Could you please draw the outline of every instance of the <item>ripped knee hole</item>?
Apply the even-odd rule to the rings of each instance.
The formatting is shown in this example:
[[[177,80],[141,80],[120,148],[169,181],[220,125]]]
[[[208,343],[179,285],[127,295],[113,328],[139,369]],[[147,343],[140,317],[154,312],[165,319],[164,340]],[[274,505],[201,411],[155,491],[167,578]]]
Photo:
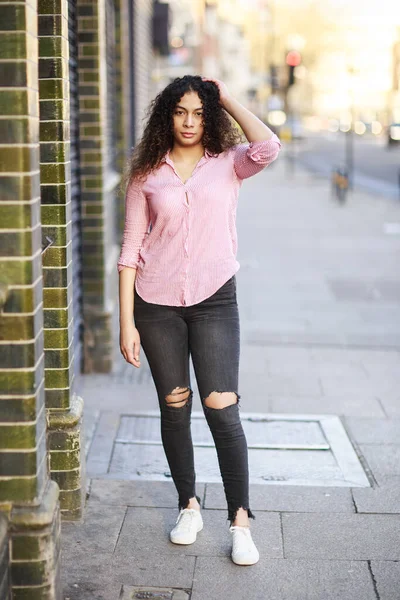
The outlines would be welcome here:
[[[209,408],[222,409],[227,407],[238,403],[239,398],[237,392],[223,392],[213,391],[204,401],[205,406]]]
[[[190,398],[191,392],[190,388],[186,387],[186,388],[177,387],[168,395],[165,398],[167,405],[171,405],[175,408],[179,408],[185,406]]]

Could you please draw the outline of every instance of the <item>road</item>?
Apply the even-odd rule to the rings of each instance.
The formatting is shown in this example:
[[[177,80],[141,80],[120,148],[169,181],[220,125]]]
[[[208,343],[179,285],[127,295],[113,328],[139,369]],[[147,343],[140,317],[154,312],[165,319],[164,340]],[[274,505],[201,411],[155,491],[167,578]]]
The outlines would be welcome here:
[[[369,191],[383,194],[389,197],[399,198],[400,154],[400,146],[389,150],[385,144],[384,140],[379,138],[354,136],[354,155],[355,175],[354,179],[356,187]],[[331,173],[332,167],[345,163],[345,133],[325,133],[320,135],[310,134],[299,147],[298,154],[300,163],[310,169],[327,175]]]

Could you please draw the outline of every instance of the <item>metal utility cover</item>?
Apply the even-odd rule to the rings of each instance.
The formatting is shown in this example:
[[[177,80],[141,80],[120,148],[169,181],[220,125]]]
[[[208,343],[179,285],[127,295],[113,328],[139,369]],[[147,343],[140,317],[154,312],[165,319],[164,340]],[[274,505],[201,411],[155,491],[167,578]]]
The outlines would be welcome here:
[[[136,587],[124,586],[121,600],[189,600],[189,593],[183,590],[175,589],[171,589],[148,587]]]
[[[332,486],[366,487],[370,484],[339,418],[331,415],[305,415],[240,413],[249,449],[250,483]],[[114,447],[109,473],[115,476],[119,475],[129,479],[150,480],[165,480],[171,477],[161,443],[159,412],[122,415]],[[221,478],[213,441],[206,421],[202,412],[192,412],[192,435],[195,453],[196,480],[200,482],[220,482]]]

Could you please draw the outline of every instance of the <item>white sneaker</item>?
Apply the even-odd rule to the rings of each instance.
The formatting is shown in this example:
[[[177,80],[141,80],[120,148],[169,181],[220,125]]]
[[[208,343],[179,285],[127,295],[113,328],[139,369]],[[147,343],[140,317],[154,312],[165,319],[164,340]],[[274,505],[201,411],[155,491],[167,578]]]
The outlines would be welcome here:
[[[201,514],[198,510],[185,508],[181,510],[177,519],[176,524],[170,533],[170,541],[176,544],[188,545],[193,543],[196,541],[197,533],[203,529],[203,522]]]
[[[240,565],[251,565],[257,563],[259,559],[259,553],[252,539],[249,527],[230,526],[230,530],[232,533],[233,539],[232,552],[231,557],[234,563]]]

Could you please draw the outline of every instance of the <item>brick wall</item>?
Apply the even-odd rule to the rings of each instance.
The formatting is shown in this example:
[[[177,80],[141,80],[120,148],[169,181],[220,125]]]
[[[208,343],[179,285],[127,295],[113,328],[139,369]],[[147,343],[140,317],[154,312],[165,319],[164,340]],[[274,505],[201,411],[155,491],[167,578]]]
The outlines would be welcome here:
[[[45,598],[37,589],[45,591],[47,599],[60,599],[59,570],[59,544],[57,540],[60,523],[58,486],[50,480],[47,451],[44,376],[44,332],[42,254],[39,173],[39,128],[37,6],[35,0],[24,3],[12,2],[0,5],[0,115],[0,134],[2,143],[0,150],[0,365],[0,509],[7,515],[12,596],[14,600],[25,598]],[[46,537],[48,531],[54,532]]]
[[[113,147],[110,143],[110,100],[107,94],[110,89],[110,79],[107,69],[107,52],[115,49],[106,47],[111,37],[106,29],[106,9],[111,10],[114,6],[106,6],[106,0],[78,0],[78,31],[80,94],[81,184],[82,192],[83,272],[84,307],[84,364],[85,372],[108,372],[112,365],[112,339],[111,324],[112,316],[117,304],[117,275],[115,266],[118,254],[118,227],[116,193],[120,180],[112,154]]]
[[[0,502],[36,502],[44,489],[47,473],[46,450],[46,429],[44,399],[44,365],[41,244],[39,170],[39,139],[37,57],[38,57],[36,7],[34,3],[23,5],[15,3],[0,5],[0,55],[1,65],[0,111],[4,118],[0,121],[2,144],[0,151],[0,221],[2,232],[0,240],[0,282],[2,289],[2,303],[0,317],[0,387],[1,391],[0,410],[0,438],[2,448],[0,452]]]
[[[38,8],[39,60],[41,217],[45,249],[42,256],[43,264],[44,343],[45,351],[45,399],[48,412],[48,439],[51,477],[59,484],[61,512],[64,519],[75,519],[81,517],[85,499],[84,462],[85,458],[81,441],[83,402],[74,392],[74,350],[75,346],[73,320],[73,278],[71,223],[70,112],[68,21],[68,0],[60,0],[56,3],[45,0],[39,0]]]

